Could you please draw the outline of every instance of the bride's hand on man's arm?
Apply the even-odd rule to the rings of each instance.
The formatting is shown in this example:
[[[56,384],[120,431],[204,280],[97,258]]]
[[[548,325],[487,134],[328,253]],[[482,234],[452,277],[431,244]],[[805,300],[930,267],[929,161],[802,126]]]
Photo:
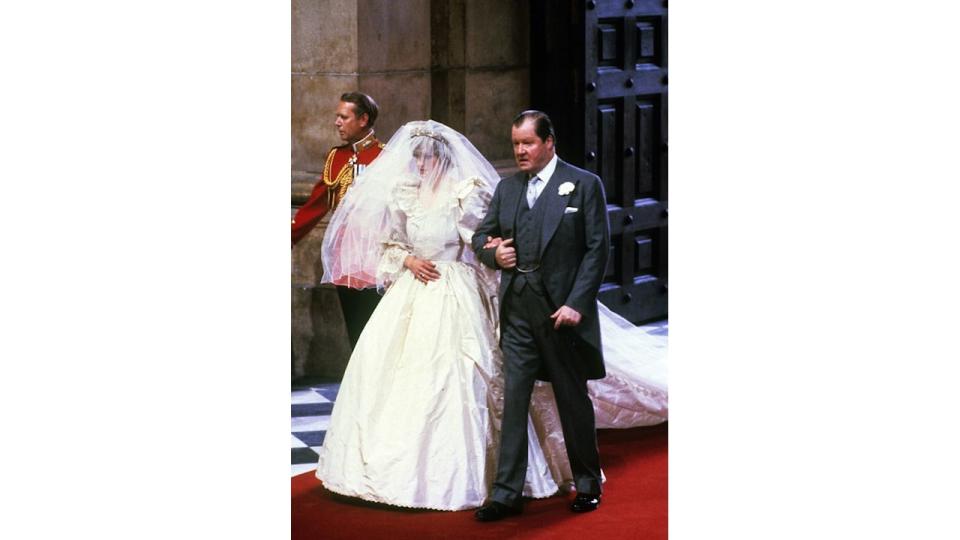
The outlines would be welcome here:
[[[428,260],[421,259],[412,255],[408,255],[403,262],[404,266],[411,271],[415,278],[425,284],[430,281],[439,279],[440,275],[434,263]]]
[[[486,249],[495,248],[503,241],[501,237],[493,237],[487,236],[487,240],[482,249]]]

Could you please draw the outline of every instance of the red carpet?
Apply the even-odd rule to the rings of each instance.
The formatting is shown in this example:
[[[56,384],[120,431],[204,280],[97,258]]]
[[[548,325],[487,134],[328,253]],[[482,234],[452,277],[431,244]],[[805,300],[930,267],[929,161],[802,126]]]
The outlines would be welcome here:
[[[492,523],[479,523],[474,520],[473,511],[445,512],[401,509],[346,498],[327,492],[311,472],[292,477],[292,540],[386,538],[390,540],[439,538],[458,539],[489,538],[626,538],[642,540],[667,539],[667,424],[652,427],[623,430],[599,430],[598,437],[601,459],[606,477],[602,504],[596,512],[576,515],[567,509],[573,495],[527,501],[522,515]]]

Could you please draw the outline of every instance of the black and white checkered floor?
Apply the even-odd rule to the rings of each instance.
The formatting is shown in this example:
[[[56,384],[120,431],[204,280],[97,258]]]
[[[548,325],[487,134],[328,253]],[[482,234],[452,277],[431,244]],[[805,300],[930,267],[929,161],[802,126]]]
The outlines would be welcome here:
[[[291,447],[292,457],[292,476],[316,469],[318,458],[316,451],[322,445],[332,409],[340,386],[339,382],[307,382],[295,383],[292,388],[292,443]]]

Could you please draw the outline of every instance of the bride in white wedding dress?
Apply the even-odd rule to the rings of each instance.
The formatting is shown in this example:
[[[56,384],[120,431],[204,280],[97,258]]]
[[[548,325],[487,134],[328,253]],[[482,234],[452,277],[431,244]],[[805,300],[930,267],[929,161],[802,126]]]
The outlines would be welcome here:
[[[477,262],[469,246],[475,228],[482,219],[498,179],[496,172],[463,135],[435,121],[417,121],[399,128],[378,158],[360,175],[329,223],[323,245],[324,282],[374,279],[385,293],[361,335],[344,374],[325,437],[316,474],[328,491],[402,507],[460,510],[484,505],[496,471],[503,388],[502,359],[497,338],[496,274]],[[589,384],[599,427],[630,427],[665,422],[667,415],[665,337],[648,335],[600,305],[607,377]],[[550,384],[536,383],[529,417],[529,463],[523,495],[537,498],[548,497],[569,486],[572,478]]]

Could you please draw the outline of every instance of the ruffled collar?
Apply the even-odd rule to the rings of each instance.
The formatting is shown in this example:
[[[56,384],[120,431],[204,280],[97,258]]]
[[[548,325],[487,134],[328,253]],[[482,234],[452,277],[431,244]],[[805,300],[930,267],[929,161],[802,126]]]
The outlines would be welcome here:
[[[399,209],[407,215],[412,216],[422,213],[425,208],[421,200],[420,189],[421,180],[416,175],[405,175],[397,185],[395,192],[395,201]],[[471,177],[464,180],[457,181],[451,190],[446,194],[440,196],[449,199],[446,207],[453,208],[460,206],[462,202],[481,182],[477,177]],[[442,203],[431,205],[433,207],[441,207]]]

